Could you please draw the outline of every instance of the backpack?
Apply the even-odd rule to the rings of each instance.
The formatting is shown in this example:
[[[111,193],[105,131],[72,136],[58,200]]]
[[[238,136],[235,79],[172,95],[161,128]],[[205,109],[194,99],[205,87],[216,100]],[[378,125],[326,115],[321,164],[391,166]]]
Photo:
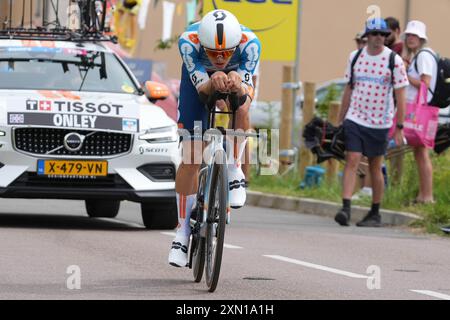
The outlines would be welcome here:
[[[428,52],[433,56],[436,61],[437,65],[437,74],[436,85],[433,92],[429,87],[429,91],[433,94],[433,98],[429,104],[440,108],[445,108],[450,105],[450,59],[443,57],[439,57],[434,54],[430,50],[422,49],[416,54],[415,58],[415,62],[414,66],[417,73],[418,73],[417,61],[418,55],[422,52]]]
[[[349,83],[351,89],[354,89],[354,67],[356,64],[357,60],[364,49],[362,48],[360,49],[359,49],[352,61],[351,66],[351,73]],[[388,66],[391,72],[391,83],[395,82],[394,81],[394,74],[395,60],[396,52],[392,51],[390,54],[389,59],[389,64]]]

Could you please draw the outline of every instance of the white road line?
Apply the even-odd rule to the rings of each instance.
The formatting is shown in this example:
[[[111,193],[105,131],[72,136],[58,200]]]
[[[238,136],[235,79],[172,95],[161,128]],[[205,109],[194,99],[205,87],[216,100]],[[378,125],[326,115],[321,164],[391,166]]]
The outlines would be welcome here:
[[[161,232],[161,234],[174,237],[175,235],[176,237],[176,233],[174,232]]]
[[[450,295],[448,295],[432,291],[428,290],[410,290],[410,291],[421,294],[430,296],[441,299],[446,300],[450,300]]]
[[[353,278],[368,278],[368,276],[354,273],[329,267],[298,260],[285,257],[276,255],[264,255],[262,256],[278,260],[295,264],[304,266],[310,268],[333,273]]]
[[[224,243],[224,247],[230,249],[243,249],[243,247],[233,245]],[[161,234],[174,237],[175,235],[176,237],[176,233],[172,232],[161,232]]]
[[[142,229],[145,228],[142,224],[137,223],[125,220],[113,218],[100,218],[98,219],[108,221],[115,222],[119,222],[127,225],[131,227],[137,227]]]
[[[224,243],[224,247],[226,248],[233,249],[243,249],[243,247],[232,245]]]

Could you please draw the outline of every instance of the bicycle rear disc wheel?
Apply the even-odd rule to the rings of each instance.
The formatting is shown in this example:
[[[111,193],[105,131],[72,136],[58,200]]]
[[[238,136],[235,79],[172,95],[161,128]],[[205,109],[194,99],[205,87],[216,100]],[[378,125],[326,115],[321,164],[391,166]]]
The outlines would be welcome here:
[[[194,280],[197,284],[201,281],[203,274],[205,262],[205,238],[200,237],[199,233],[198,235],[193,235],[191,250],[193,250],[192,253],[192,265]]]
[[[198,283],[201,281],[203,274],[205,263],[205,237],[200,236],[200,226],[202,222],[203,218],[204,202],[204,191],[206,175],[206,171],[201,170],[200,172],[198,184],[197,197],[196,216],[196,223],[192,231],[192,239],[190,251],[190,260],[191,266],[193,270],[194,281]],[[203,163],[202,168],[206,167]]]
[[[227,188],[228,186],[226,176],[225,159],[223,153],[216,158],[223,159],[223,161],[219,163],[215,163],[213,168],[212,177],[210,188],[208,208],[208,219],[206,239],[206,281],[209,292],[214,292],[218,283],[221,266],[224,240],[226,221],[227,204],[226,197],[228,192]]]

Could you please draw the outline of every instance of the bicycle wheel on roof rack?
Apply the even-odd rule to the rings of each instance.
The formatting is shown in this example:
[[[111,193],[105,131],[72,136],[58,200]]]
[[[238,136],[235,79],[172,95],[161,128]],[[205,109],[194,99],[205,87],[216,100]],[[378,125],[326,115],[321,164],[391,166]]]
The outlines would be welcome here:
[[[104,23],[106,12],[106,0],[97,1],[93,0],[78,0],[78,4],[80,9],[80,25],[82,31],[90,32],[94,32],[103,31],[104,27]]]

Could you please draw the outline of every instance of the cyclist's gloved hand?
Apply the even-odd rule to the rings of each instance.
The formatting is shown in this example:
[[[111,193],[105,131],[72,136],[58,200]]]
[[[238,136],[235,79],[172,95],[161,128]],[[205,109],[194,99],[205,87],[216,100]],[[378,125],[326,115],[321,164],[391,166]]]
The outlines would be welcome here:
[[[221,71],[217,71],[211,75],[210,79],[212,86],[212,87],[215,91],[224,92],[228,90],[228,76],[223,72]]]
[[[228,76],[227,89],[231,92],[241,93],[242,96],[241,89],[242,91],[241,83],[242,85],[242,80],[239,74],[235,71],[232,71],[228,73]]]

